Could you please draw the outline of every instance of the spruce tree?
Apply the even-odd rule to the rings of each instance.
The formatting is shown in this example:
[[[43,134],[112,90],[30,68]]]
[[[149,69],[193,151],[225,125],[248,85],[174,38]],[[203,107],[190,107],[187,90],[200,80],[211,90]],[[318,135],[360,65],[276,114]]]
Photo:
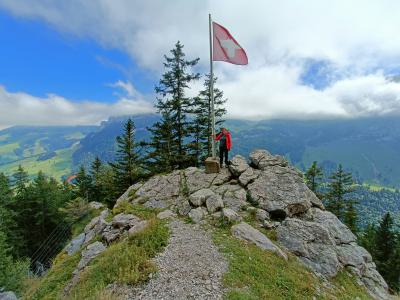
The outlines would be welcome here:
[[[87,173],[85,167],[81,165],[77,174],[76,181],[77,192],[77,196],[87,200],[85,201],[90,201],[90,193],[92,189],[92,180],[91,176]]]
[[[135,141],[134,135],[135,129],[134,123],[132,119],[128,119],[124,126],[124,131],[122,135],[116,138],[117,146],[118,148],[115,161],[110,164],[114,171],[114,175],[116,187],[117,187],[120,195],[128,188],[135,183],[141,178],[142,174],[142,162],[140,158],[139,151],[137,150],[138,146]]]
[[[349,200],[346,200],[344,216],[344,222],[354,234],[357,234],[358,230],[358,213],[355,206],[356,203],[357,202],[351,199],[347,199]]]
[[[101,183],[101,175],[102,177],[101,171],[102,167],[102,163],[99,157],[97,155],[95,159],[92,163],[90,171],[90,176],[92,181],[91,186],[90,199],[93,201],[103,202],[104,193],[103,190]]]
[[[315,160],[307,171],[306,170],[305,177],[306,183],[310,190],[312,191],[316,194],[318,198],[322,199],[323,195],[319,192],[319,187],[321,186],[323,177],[323,170],[321,166],[320,168]]]
[[[344,172],[342,165],[339,165],[337,171],[332,174],[330,178],[330,182],[328,182],[328,190],[326,195],[327,197],[327,203],[326,208],[337,216],[340,220],[344,220],[345,211],[346,207],[346,195],[352,191],[353,180],[351,173]]]
[[[211,100],[211,96],[210,92],[211,88],[211,78],[210,74],[207,74],[204,83],[204,88],[194,100],[192,112],[193,116],[193,120],[191,125],[192,137],[192,144],[193,154],[196,165],[198,165],[205,160],[205,158],[212,156],[212,140],[211,133],[212,135]],[[225,99],[222,91],[216,87],[217,78],[214,77],[213,84],[214,106],[215,120],[216,126],[220,126],[224,122],[223,117],[226,113],[224,105],[228,99]]]
[[[188,114],[192,111],[193,100],[186,95],[186,91],[191,83],[200,78],[200,74],[191,72],[191,69],[197,64],[199,59],[190,60],[186,60],[183,50],[183,45],[178,41],[175,46],[171,51],[172,57],[164,56],[165,61],[164,66],[166,70],[155,90],[158,95],[157,102],[155,106],[162,119],[150,130],[153,134],[150,144],[151,151],[148,159],[160,162],[160,168],[166,166],[165,170],[188,167],[192,162],[188,141],[190,137],[190,125],[188,119]],[[162,142],[161,146],[159,140]]]

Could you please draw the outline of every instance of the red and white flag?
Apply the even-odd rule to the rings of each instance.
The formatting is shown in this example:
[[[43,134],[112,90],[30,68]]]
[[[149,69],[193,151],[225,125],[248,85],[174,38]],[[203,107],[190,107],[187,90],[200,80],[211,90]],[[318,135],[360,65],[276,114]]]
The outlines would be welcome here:
[[[244,50],[233,37],[226,28],[214,22],[213,23],[213,61],[223,61],[239,65],[248,65],[248,59],[246,54]]]

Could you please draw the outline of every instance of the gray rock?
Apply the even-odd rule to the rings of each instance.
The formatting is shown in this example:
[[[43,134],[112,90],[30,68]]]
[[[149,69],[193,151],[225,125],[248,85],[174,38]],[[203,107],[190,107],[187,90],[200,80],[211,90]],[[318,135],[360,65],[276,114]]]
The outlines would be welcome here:
[[[176,214],[170,210],[166,210],[161,212],[157,215],[157,218],[162,220],[165,219],[170,219],[176,217]]]
[[[93,243],[89,245],[88,245],[84,251],[82,251],[82,257],[78,265],[77,270],[81,270],[89,264],[89,262],[105,250],[106,250],[106,247],[101,242],[97,241]]]
[[[217,173],[206,174],[204,170],[196,168],[189,168],[185,170],[184,169],[184,174],[186,182],[186,186],[190,194],[191,194],[199,190],[207,188],[210,188],[213,182],[218,175]]]
[[[118,205],[122,202],[131,200],[130,199],[130,195],[134,193],[137,190],[144,184],[142,183],[137,183],[131,186],[117,199],[116,204],[115,206],[118,207]]]
[[[181,188],[181,171],[175,171],[167,175],[156,175],[151,178],[138,188],[135,194],[138,198],[143,198],[143,197],[151,199],[151,198],[161,200],[170,199],[179,196]]]
[[[203,209],[204,208],[199,207],[195,209],[193,209],[189,212],[189,216],[191,220],[195,223],[199,223],[204,217],[205,213]]]
[[[67,245],[66,250],[67,254],[70,256],[76,253],[80,248],[83,244],[85,240],[85,233],[81,233],[76,237]]]
[[[200,206],[204,205],[206,201],[210,196],[214,196],[215,194],[212,190],[208,189],[203,189],[199,190],[189,196],[189,200],[191,204],[197,207]]]
[[[224,204],[220,195],[214,194],[213,195],[207,198],[206,201],[206,205],[208,212],[213,213],[224,207]]]
[[[144,220],[142,221],[140,221],[130,228],[128,232],[130,234],[128,235],[133,235],[143,230],[147,227],[148,223],[148,221]]]
[[[252,243],[265,250],[271,251],[277,254],[286,260],[288,259],[286,254],[277,246],[267,237],[259,231],[248,224],[244,222],[239,223],[241,224],[234,225],[231,229],[232,235],[239,239]]]
[[[238,212],[244,209],[249,205],[246,201],[246,192],[240,185],[236,185],[227,183],[225,184],[220,186],[215,189],[215,192],[223,197],[223,200],[224,206],[229,208],[237,212]]]
[[[230,223],[240,222],[242,219],[240,215],[238,214],[233,210],[229,208],[223,208],[222,211],[222,216]]]
[[[85,240],[83,244],[86,245],[97,235],[101,234],[108,224],[105,220],[106,216],[107,218],[109,214],[110,213],[108,209],[104,209],[98,217],[93,218],[90,223],[86,226],[84,230],[85,234]]]
[[[114,228],[112,225],[108,225],[103,231],[102,235],[102,239],[108,244],[112,243],[113,242],[118,239],[122,235],[123,231],[123,229],[119,228]]]
[[[176,207],[179,214],[179,215],[186,216],[187,216],[192,208],[189,203],[187,199],[183,197],[178,197],[177,200]]]
[[[111,222],[113,227],[116,228],[126,229],[131,227],[133,226],[140,221],[139,218],[138,218],[132,214],[127,214],[121,213],[115,216],[114,216]]]
[[[336,275],[340,267],[340,264],[336,252],[336,247],[334,239],[330,235],[328,230],[320,224],[313,222],[304,221],[299,219],[286,219],[277,229],[277,236],[279,243],[296,255],[307,265],[317,272],[328,277],[332,277]]]
[[[256,212],[256,219],[261,222],[263,222],[267,219],[269,219],[269,215],[268,212],[262,209],[257,209]]]
[[[157,209],[163,209],[168,207],[168,204],[163,200],[154,198],[150,198],[152,199],[149,199],[143,204],[145,207]]]
[[[253,166],[254,166],[258,169],[264,170],[272,166],[277,166],[284,167],[288,166],[288,163],[283,157],[279,156],[275,156],[271,154],[266,150],[254,150],[250,155],[250,160]]]
[[[340,263],[344,266],[350,266],[358,268],[363,268],[366,263],[368,263],[372,262],[372,258],[368,251],[362,247],[361,247],[354,243],[355,244],[345,244],[338,246],[337,247],[337,252]]]
[[[11,291],[7,291],[5,292],[0,292],[0,300],[18,300],[18,299],[15,293]]]
[[[238,177],[249,168],[249,166],[246,160],[243,156],[239,155],[235,155],[231,160],[229,165],[229,169],[234,176],[237,177]]]
[[[242,186],[246,186],[250,183],[257,179],[261,172],[262,171],[254,169],[250,167],[249,166],[239,177],[239,181]]]
[[[101,202],[91,201],[93,202],[89,202],[89,207],[93,209],[100,209],[104,207],[104,204],[100,203]]]
[[[299,175],[297,171],[287,167],[275,166],[271,166],[260,173],[259,177],[247,186],[249,194],[253,201],[259,203],[260,207],[266,210],[271,214],[278,214],[281,216],[292,216],[304,213],[312,206],[312,201],[314,201],[316,197],[308,188],[304,182],[303,178]]]
[[[326,228],[335,240],[336,244],[348,244],[356,241],[356,236],[349,230],[347,226],[342,223],[335,215],[328,211],[324,211],[318,208],[312,208],[311,213],[313,217],[313,221],[320,224]]]

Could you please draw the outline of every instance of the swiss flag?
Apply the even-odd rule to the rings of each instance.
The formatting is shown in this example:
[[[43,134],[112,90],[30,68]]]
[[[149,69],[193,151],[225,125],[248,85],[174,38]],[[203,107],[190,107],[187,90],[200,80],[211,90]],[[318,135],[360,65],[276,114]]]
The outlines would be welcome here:
[[[213,61],[223,61],[239,65],[248,65],[248,59],[246,54],[244,50],[233,37],[226,28],[214,22],[213,23]]]

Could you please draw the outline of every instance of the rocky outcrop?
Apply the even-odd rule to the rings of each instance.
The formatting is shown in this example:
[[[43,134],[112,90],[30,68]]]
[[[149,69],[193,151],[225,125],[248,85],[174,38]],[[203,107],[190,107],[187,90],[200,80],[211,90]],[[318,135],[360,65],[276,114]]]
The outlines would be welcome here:
[[[256,150],[250,154],[249,161],[241,156],[234,156],[228,169],[223,169],[217,174],[207,174],[204,170],[193,167],[175,171],[169,174],[155,176],[145,182],[134,184],[118,201],[117,206],[123,201],[129,201],[134,204],[141,204],[148,207],[167,208],[169,210],[158,214],[158,218],[163,219],[175,218],[176,215],[188,216],[194,223],[202,223],[219,217],[231,226],[232,235],[247,242],[252,243],[267,251],[271,251],[286,259],[289,252],[319,275],[329,279],[345,268],[353,272],[360,284],[365,286],[372,296],[377,299],[388,299],[388,287],[376,268],[369,253],[363,248],[357,245],[355,235],[331,213],[325,210],[323,204],[305,184],[302,173],[292,167],[283,157],[271,155],[267,150]],[[105,245],[109,244],[125,234],[141,230],[146,226],[145,222],[132,215],[117,215],[109,222],[105,221],[109,212],[105,209],[100,216],[92,220],[85,229],[83,246],[87,246],[93,237],[100,234]],[[244,222],[238,224],[246,214],[251,214],[259,225],[268,230],[276,230],[277,242],[273,242],[259,230]],[[71,244],[70,250],[74,252],[82,240],[82,235]]]
[[[14,292],[8,291],[5,292],[1,291],[0,292],[0,300],[16,300],[18,299]]]

